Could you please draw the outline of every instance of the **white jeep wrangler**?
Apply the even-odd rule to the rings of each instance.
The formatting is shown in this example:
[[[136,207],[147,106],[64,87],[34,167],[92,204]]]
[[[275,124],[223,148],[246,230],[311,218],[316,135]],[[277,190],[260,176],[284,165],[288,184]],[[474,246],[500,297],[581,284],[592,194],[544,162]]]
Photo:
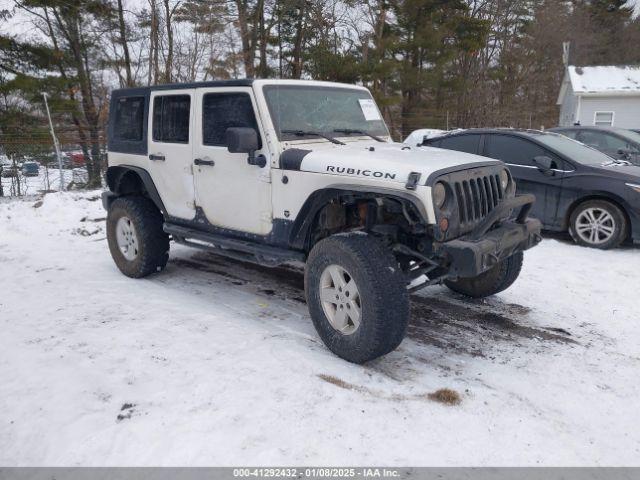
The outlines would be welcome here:
[[[540,222],[526,218],[534,197],[515,195],[515,184],[503,162],[448,150],[414,147],[392,142],[374,100],[366,88],[325,82],[277,80],[232,80],[116,90],[112,94],[108,132],[108,191],[103,194],[110,252],[118,268],[126,275],[137,279],[162,270],[168,262],[170,241],[269,266],[294,261],[305,262],[305,291],[311,318],[321,338],[331,351],[350,362],[362,363],[393,351],[404,338],[409,316],[409,292],[441,281],[456,292],[475,297],[492,295],[509,287],[520,273],[524,251],[540,241]]]

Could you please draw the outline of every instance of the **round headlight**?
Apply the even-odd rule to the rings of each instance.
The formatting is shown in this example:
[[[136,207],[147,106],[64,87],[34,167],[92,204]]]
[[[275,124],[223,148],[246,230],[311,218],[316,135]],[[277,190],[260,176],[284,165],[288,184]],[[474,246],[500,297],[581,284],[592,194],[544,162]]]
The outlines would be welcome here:
[[[509,184],[509,175],[506,169],[505,169],[500,172],[499,176],[500,180],[501,188],[504,192],[506,190]]]
[[[446,189],[443,183],[439,182],[434,185],[433,190],[433,197],[434,203],[437,208],[442,208],[446,200]]]

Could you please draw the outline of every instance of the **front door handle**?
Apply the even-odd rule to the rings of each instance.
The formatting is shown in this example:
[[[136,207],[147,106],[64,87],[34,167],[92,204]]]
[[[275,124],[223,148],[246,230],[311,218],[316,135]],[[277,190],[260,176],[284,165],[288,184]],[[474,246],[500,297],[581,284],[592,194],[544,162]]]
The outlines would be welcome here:
[[[157,154],[149,154],[148,158],[153,161],[165,161],[165,157],[164,154],[159,153]]]
[[[214,166],[215,164],[216,163],[212,160],[206,159],[207,158],[201,159],[202,158],[198,158],[194,159],[194,164],[200,166]]]

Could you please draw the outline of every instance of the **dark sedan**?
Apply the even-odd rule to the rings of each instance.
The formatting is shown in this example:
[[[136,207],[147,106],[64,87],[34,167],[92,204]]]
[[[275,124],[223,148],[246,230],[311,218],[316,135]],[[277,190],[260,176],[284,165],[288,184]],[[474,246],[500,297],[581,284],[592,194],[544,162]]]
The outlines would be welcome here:
[[[594,149],[559,134],[532,130],[496,129],[474,129],[425,140],[423,145],[467,152],[505,161],[516,181],[519,193],[533,193],[537,198],[530,214],[541,220],[545,229],[552,231],[569,231],[576,242],[582,245],[604,249],[614,248],[629,238],[640,243],[640,168],[627,162],[614,159]]]
[[[632,130],[610,127],[584,126],[575,126],[571,127],[562,127],[552,128],[547,131],[556,132],[578,141],[596,149],[610,156],[610,157],[629,161],[635,165],[640,165],[640,134]]]

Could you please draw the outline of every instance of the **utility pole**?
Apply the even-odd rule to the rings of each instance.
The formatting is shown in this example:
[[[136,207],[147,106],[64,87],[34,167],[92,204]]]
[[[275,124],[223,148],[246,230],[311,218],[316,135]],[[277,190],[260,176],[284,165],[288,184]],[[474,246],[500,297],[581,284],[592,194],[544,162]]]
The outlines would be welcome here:
[[[63,168],[59,145],[58,141],[55,135],[54,129],[50,113],[47,100],[47,92],[42,92],[43,97],[50,126],[50,131],[53,141],[58,163],[59,171],[59,185],[60,191],[64,191],[64,187]]]

